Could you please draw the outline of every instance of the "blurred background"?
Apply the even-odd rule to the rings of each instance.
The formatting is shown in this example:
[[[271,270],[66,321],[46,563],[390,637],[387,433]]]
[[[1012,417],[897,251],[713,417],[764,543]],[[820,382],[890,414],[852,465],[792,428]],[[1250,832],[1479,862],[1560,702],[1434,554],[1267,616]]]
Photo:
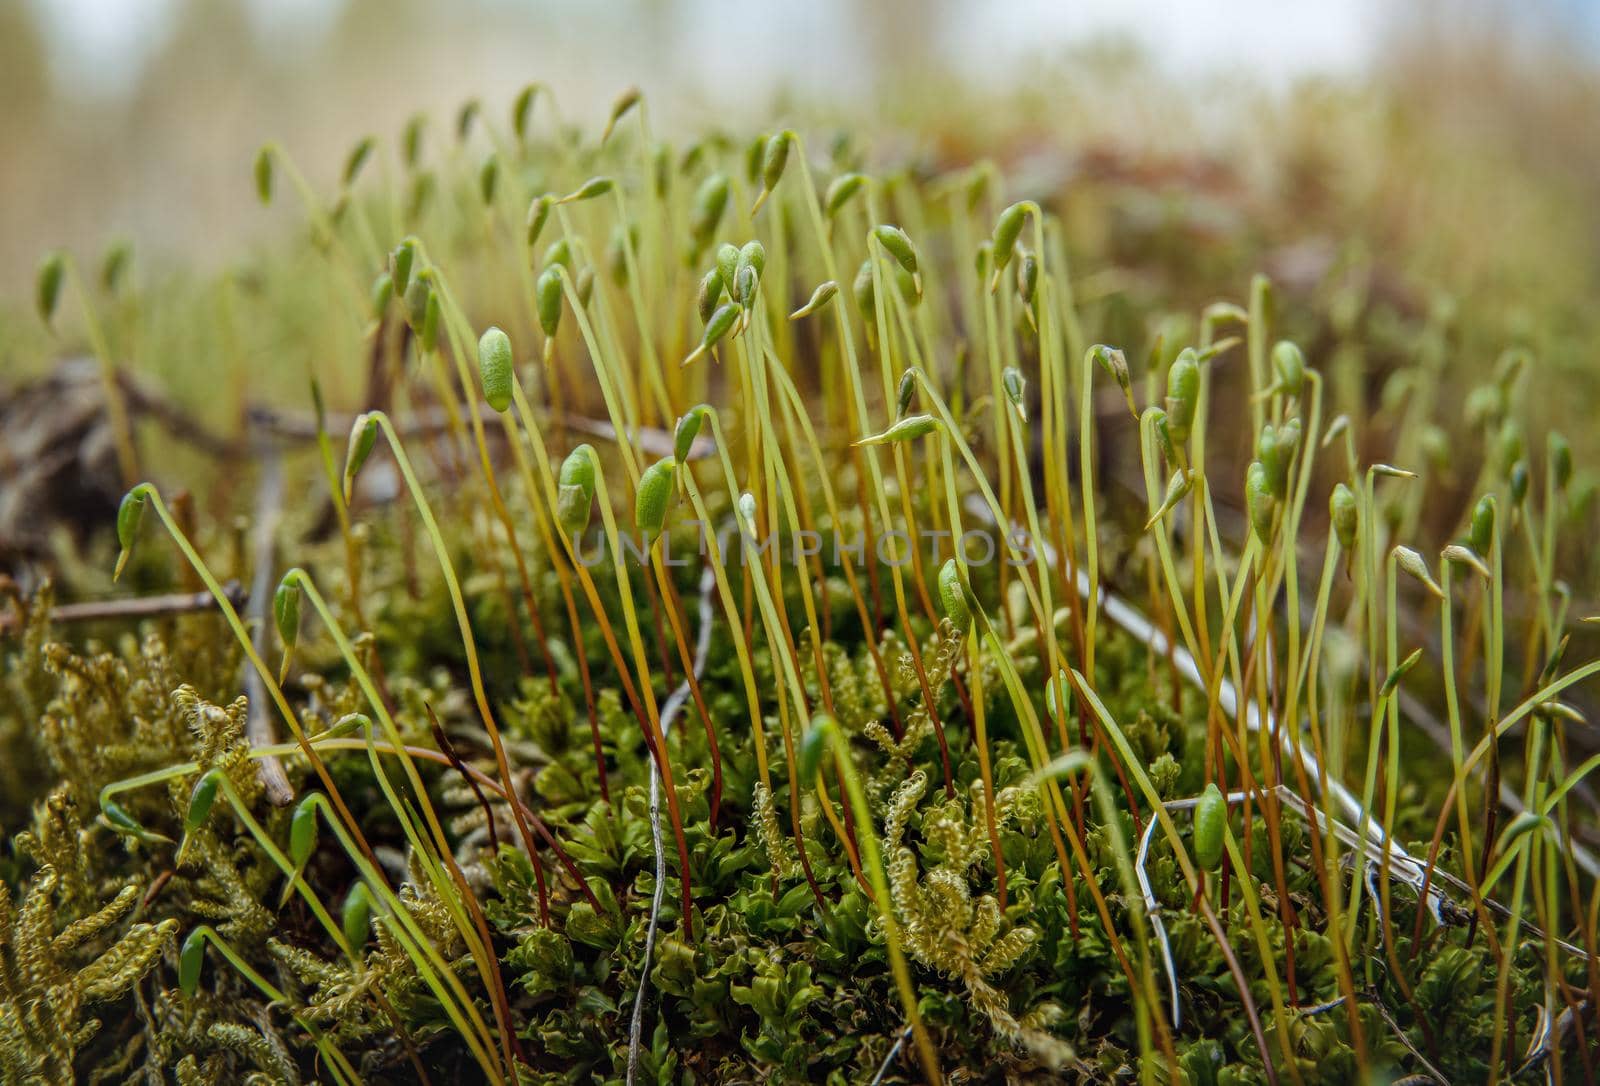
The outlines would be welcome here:
[[[1600,5],[1587,0],[1394,4],[1371,0],[1214,0],[1043,0],[990,4],[934,0],[729,4],[720,0],[460,0],[446,4],[409,0],[0,0],[0,295],[25,299],[37,257],[50,246],[97,250],[112,238],[128,238],[147,263],[208,261],[271,229],[273,220],[252,201],[248,170],[254,149],[268,137],[287,147],[315,182],[332,186],[345,150],[364,134],[393,135],[411,112],[428,108],[443,128],[457,103],[477,95],[498,112],[522,84],[534,78],[552,87],[566,120],[594,128],[621,87],[639,84],[663,129],[758,126],[797,108],[891,131],[902,141],[985,143],[969,153],[1071,148],[1113,138],[1122,154],[1202,152],[1242,169],[1262,136],[1330,94],[1360,94],[1395,127],[1425,121],[1502,159],[1591,191],[1600,183],[1591,63],[1600,51]],[[1375,134],[1315,128],[1298,131],[1337,161],[1342,143]],[[1278,140],[1276,155],[1298,150]]]

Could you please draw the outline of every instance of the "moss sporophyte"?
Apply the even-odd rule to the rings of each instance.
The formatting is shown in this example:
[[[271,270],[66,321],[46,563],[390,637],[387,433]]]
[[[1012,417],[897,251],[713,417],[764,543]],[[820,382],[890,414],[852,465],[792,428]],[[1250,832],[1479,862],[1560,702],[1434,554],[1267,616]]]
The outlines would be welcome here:
[[[1003,169],[870,160],[846,137],[821,147],[806,127],[670,142],[635,88],[594,119],[563,112],[548,86],[529,85],[502,112],[489,101],[351,148],[334,197],[309,184],[280,144],[254,160],[255,189],[307,218],[216,289],[233,401],[216,407],[285,451],[285,492],[258,553],[245,520],[194,496],[256,486],[229,464],[169,456],[122,395],[130,330],[192,322],[199,285],[133,290],[120,257],[95,292],[63,253],[41,263],[34,301],[57,337],[85,337],[97,358],[125,500],[68,576],[141,609],[70,642],[76,611],[6,582],[0,817],[20,831],[0,858],[0,1079],[237,1081],[1108,1082],[1586,1081],[1595,1077],[1596,893],[1585,683],[1600,670],[1582,623],[1595,568],[1582,521],[1594,479],[1579,441],[1533,435],[1528,402],[1538,360],[1511,352],[1468,394],[1470,423],[1425,441],[1412,405],[1447,390],[1446,344],[1489,342],[1487,330],[1422,320],[1361,323],[1344,303],[1238,274],[1219,301],[1116,264],[1145,258],[1129,216],[1106,216],[1102,241],[1057,199],[1009,200]],[[269,762],[287,779],[283,806],[261,783]]]

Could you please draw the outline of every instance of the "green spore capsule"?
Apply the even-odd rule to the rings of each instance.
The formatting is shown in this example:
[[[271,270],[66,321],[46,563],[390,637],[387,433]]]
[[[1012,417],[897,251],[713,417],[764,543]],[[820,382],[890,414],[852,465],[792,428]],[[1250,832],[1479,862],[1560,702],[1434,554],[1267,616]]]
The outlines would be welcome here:
[[[1497,513],[1497,503],[1493,495],[1483,495],[1475,505],[1470,521],[1469,530],[1469,544],[1475,553],[1485,558],[1490,555],[1493,544],[1495,521]]]
[[[856,171],[839,175],[829,184],[824,197],[824,206],[826,215],[831,221],[862,188],[866,181],[866,177]]]
[[[557,266],[566,267],[570,273],[573,266],[573,258],[570,244],[566,238],[558,238],[547,247],[542,257],[541,264],[546,270]]]
[[[581,444],[572,450],[561,466],[558,479],[558,520],[562,529],[569,538],[576,540],[586,529],[591,513],[596,486],[594,449],[587,444]]]
[[[1208,784],[1194,808],[1192,820],[1192,840],[1196,865],[1201,871],[1210,871],[1219,868],[1225,849],[1224,843],[1228,810],[1226,798],[1214,782]]]
[[[1168,371],[1166,406],[1169,432],[1174,443],[1180,447],[1188,442],[1195,416],[1199,396],[1200,374],[1196,354],[1191,348],[1185,348],[1174,361]]]
[[[915,371],[909,368],[903,372],[897,387],[896,420],[903,419],[908,411],[915,393],[916,383]]]
[[[1247,512],[1253,529],[1264,547],[1271,544],[1278,502],[1272,492],[1266,467],[1259,461],[1253,461],[1247,470],[1245,489]]]
[[[341,183],[345,187],[351,186],[357,178],[368,159],[375,145],[374,139],[369,136],[361,139],[353,146],[346,159],[342,173]]]
[[[223,773],[220,769],[213,768],[202,775],[193,787],[185,818],[185,833],[194,833],[206,820],[214,804]]]
[[[820,309],[831,301],[838,294],[838,283],[833,280],[827,280],[820,284],[813,292],[807,303],[789,315],[791,321],[801,319]]]
[[[743,307],[736,302],[731,302],[722,305],[716,309],[707,323],[703,333],[702,341],[682,364],[687,365],[710,351],[727,335],[744,311]]]
[[[737,277],[740,264],[740,249],[730,243],[724,243],[718,247],[716,255],[716,263],[719,274],[725,286],[731,291],[737,282]]]
[[[1306,368],[1303,354],[1297,345],[1287,340],[1280,340],[1273,348],[1272,359],[1281,389],[1292,396],[1298,396],[1303,386]]]
[[[611,192],[615,185],[613,178],[602,176],[598,176],[589,179],[577,189],[560,199],[559,203],[564,204],[589,200]]]
[[[48,326],[51,322],[58,304],[64,278],[65,262],[63,254],[58,251],[47,254],[41,262],[36,275],[36,285],[35,298],[37,311],[42,321]]]
[[[390,273],[395,293],[403,297],[407,295],[415,259],[417,244],[416,239],[408,237],[400,242],[390,255]]]
[[[532,249],[547,224],[556,200],[553,194],[546,193],[531,199],[525,220],[527,246]]]
[[[497,412],[505,412],[512,405],[514,373],[512,345],[507,334],[498,327],[490,327],[480,338],[478,349],[479,366],[485,397],[491,408]]]
[[[394,286],[392,276],[389,272],[382,272],[375,279],[372,285],[370,295],[374,319],[382,318],[394,296]]]
[[[378,420],[369,413],[363,413],[354,420],[349,439],[344,473],[345,487],[347,494],[351,484],[375,446],[378,430]]]
[[[552,265],[543,271],[536,282],[535,291],[536,306],[541,329],[547,338],[555,337],[559,329],[563,306],[563,289],[559,267]]]
[[[697,314],[704,325],[709,321],[723,295],[724,283],[720,269],[714,267],[701,279],[697,293],[696,306]]]
[[[290,859],[296,868],[304,868],[316,846],[318,834],[315,793],[308,793],[296,806],[291,816],[290,833]]]
[[[140,484],[127,492],[121,500],[116,521],[117,536],[120,548],[124,553],[131,552],[134,545],[147,501],[148,484]]]
[[[480,167],[478,175],[479,195],[482,202],[486,207],[493,204],[498,185],[499,171],[499,157],[492,151],[485,159]]]
[[[956,629],[965,632],[971,629],[973,617],[967,590],[956,561],[952,558],[946,560],[942,566],[938,578],[938,591],[943,611]]]
[[[918,414],[901,419],[886,430],[857,440],[853,445],[860,446],[872,446],[911,441],[943,430],[943,422],[932,414]]]
[[[537,94],[541,87],[539,83],[529,83],[523,87],[514,100],[511,109],[511,116],[513,132],[519,142],[525,140]]]
[[[856,304],[863,321],[870,323],[875,319],[875,286],[870,259],[862,262],[853,281],[853,293]]]
[[[908,235],[897,226],[881,224],[873,228],[872,235],[898,264],[914,277],[918,275],[918,258],[916,250]]]
[[[992,238],[994,267],[997,272],[1003,270],[1009,265],[1015,246],[1025,222],[1029,207],[1026,203],[1020,202],[1011,205],[1002,211],[996,222]]]
[[[272,147],[264,146],[258,150],[254,160],[253,171],[256,193],[260,202],[264,205],[270,204],[273,192],[274,169]]]
[[[197,928],[186,937],[180,950],[179,967],[179,988],[187,998],[193,998],[197,992],[203,966],[205,941],[203,931]]]
[[[1510,494],[1513,504],[1520,507],[1526,499],[1530,482],[1530,472],[1526,460],[1518,460],[1512,467],[1509,477],[1509,484]]]
[[[635,526],[644,538],[647,545],[652,542],[662,533],[673,490],[677,461],[670,456],[651,464],[641,475],[636,495],[635,510]]]
[[[351,887],[346,896],[341,912],[341,927],[348,946],[354,951],[365,945],[370,935],[370,923],[372,908],[372,898],[364,881],[357,881]]]
[[[674,435],[674,459],[680,464],[686,464],[705,417],[712,411],[707,404],[698,404],[678,419]]]
[[[727,205],[729,194],[729,179],[725,174],[715,173],[706,178],[697,189],[693,200],[690,226],[696,249],[702,252],[714,233]]]
[[[1555,487],[1560,491],[1565,491],[1570,483],[1573,471],[1573,456],[1570,444],[1561,433],[1551,432],[1548,441],[1550,470]]]
[[[1026,396],[1026,380],[1019,369],[1015,367],[1006,367],[1002,372],[1002,387],[1009,401],[1016,410],[1023,421],[1027,421]]]
[[[642,100],[643,95],[638,87],[629,87],[621,93],[614,102],[601,136],[601,144],[607,142],[619,121]]]
[[[281,642],[286,648],[291,646],[296,642],[300,621],[301,589],[297,581],[291,579],[292,574],[285,576],[275,590],[272,605],[275,623]]]
[[[1359,526],[1359,503],[1353,491],[1342,481],[1334,487],[1329,501],[1330,519],[1340,546],[1347,554],[1353,553],[1357,543]]]
[[[767,196],[775,190],[785,170],[794,136],[793,132],[786,130],[773,136],[766,141],[762,160],[761,175],[763,190],[756,204],[758,209]]]
[[[833,731],[837,726],[832,716],[820,711],[812,720],[801,742],[797,763],[798,778],[802,787],[815,780],[821,765],[823,755],[832,738]]]

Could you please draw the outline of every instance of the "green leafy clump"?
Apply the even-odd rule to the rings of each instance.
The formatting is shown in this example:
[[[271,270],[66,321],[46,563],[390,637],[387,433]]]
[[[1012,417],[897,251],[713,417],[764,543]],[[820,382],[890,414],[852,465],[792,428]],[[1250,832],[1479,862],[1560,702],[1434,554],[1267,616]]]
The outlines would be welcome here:
[[[0,1063],[8,1080],[578,1082],[1135,1081],[1158,1083],[1347,1082],[1415,1074],[1473,1082],[1592,1071],[1593,874],[1581,695],[1592,675],[1576,592],[1596,571],[1574,530],[1589,515],[1577,453],[1559,434],[1530,450],[1526,357],[1511,352],[1478,387],[1442,459],[1425,449],[1417,409],[1448,391],[1443,348],[1458,312],[1390,324],[1256,279],[1237,302],[1125,290],[1060,202],[1008,198],[991,163],[868,172],[848,139],[821,156],[799,130],[671,147],[651,133],[636,90],[620,98],[602,137],[540,135],[528,91],[513,106],[514,145],[471,102],[457,118],[462,147],[429,164],[410,125],[399,184],[367,184],[362,143],[330,208],[274,145],[257,160],[260,195],[298,196],[313,228],[260,258],[243,339],[303,346],[313,414],[262,375],[240,375],[237,417],[316,454],[277,462],[286,497],[238,523],[145,482],[57,572],[80,593],[176,594],[140,617],[56,607],[50,588],[15,597],[0,718],[0,815],[15,831],[0,871]],[[146,447],[141,467],[198,487],[233,468],[170,469]],[[157,289],[137,302],[158,317],[179,303]],[[855,306],[830,305],[849,270]]]

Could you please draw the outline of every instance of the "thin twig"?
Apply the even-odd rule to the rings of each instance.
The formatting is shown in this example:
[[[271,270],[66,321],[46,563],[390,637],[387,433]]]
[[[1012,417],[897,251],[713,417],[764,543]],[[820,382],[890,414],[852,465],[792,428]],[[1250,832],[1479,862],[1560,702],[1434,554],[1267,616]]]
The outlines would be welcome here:
[[[90,601],[54,606],[49,610],[50,623],[65,624],[95,621],[114,621],[190,613],[207,610],[216,606],[216,601],[208,591],[192,593],[171,593],[129,598]],[[240,582],[230,580],[223,587],[229,602],[237,606],[245,602],[246,594]],[[0,632],[6,632],[20,623],[14,612],[0,613]]]

